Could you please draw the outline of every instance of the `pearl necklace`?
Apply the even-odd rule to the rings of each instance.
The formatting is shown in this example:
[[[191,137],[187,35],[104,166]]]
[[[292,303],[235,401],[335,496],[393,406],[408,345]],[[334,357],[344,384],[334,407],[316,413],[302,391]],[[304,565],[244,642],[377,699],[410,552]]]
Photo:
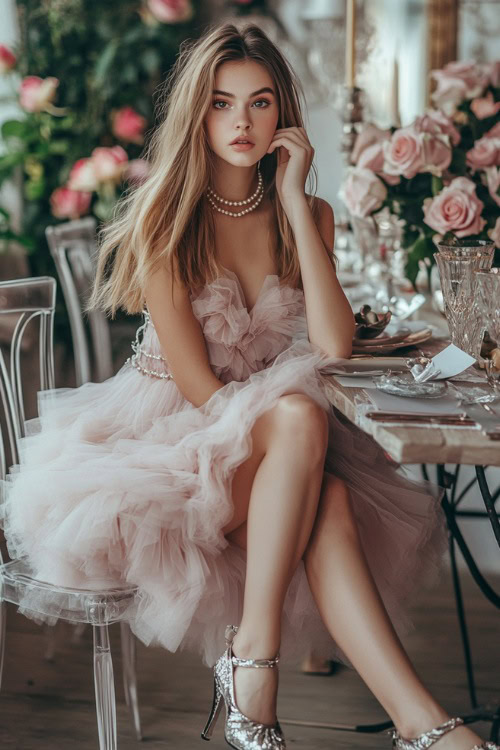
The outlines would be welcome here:
[[[242,216],[254,210],[259,205],[263,198],[264,193],[262,176],[259,167],[257,168],[258,176],[258,184],[254,193],[247,199],[239,201],[233,201],[227,200],[218,195],[211,187],[208,187],[207,196],[210,203],[214,209],[227,216],[238,217]],[[242,211],[236,212],[228,211],[217,204],[216,201],[226,206],[247,206]]]

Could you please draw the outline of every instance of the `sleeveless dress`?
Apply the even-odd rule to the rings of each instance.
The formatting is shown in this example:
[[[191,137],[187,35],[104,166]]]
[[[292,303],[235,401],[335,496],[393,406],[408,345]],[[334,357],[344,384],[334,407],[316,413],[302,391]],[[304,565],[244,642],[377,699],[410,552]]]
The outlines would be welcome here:
[[[200,651],[206,663],[212,665],[222,651],[224,627],[240,620],[245,574],[245,553],[227,541],[221,531],[232,517],[231,481],[236,468],[249,457],[252,448],[250,432],[257,418],[275,405],[282,394],[293,391],[307,394],[329,414],[329,442],[324,469],[343,479],[348,485],[366,557],[390,617],[400,634],[411,626],[406,611],[410,594],[420,585],[437,577],[446,544],[445,519],[438,502],[424,483],[410,481],[373,440],[330,408],[319,371],[326,357],[308,342],[303,291],[282,284],[276,275],[267,276],[254,307],[248,312],[237,276],[226,268],[224,274],[191,297],[193,310],[202,327],[213,372],[225,385],[198,409],[183,397],[172,378],[148,313],[134,345],[135,353],[115,376],[102,383],[88,383],[76,389],[59,389],[39,393],[39,418],[28,422],[27,436],[22,440],[20,465],[14,467],[3,486],[2,518],[11,557],[27,557],[37,578],[68,587],[105,588],[124,582],[138,586],[139,594],[129,613],[132,630],[145,644],[159,644],[172,651],[184,646]],[[290,584],[283,615],[283,652],[303,654],[312,644],[317,654],[349,663],[323,627],[301,563]],[[29,597],[20,607],[29,616]]]

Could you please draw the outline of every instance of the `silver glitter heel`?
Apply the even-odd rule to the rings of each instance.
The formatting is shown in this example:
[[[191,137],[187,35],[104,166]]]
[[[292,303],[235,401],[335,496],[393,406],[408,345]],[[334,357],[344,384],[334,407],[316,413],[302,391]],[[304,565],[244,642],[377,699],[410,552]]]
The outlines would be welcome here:
[[[425,750],[433,745],[446,734],[459,726],[464,724],[464,720],[459,717],[455,717],[435,728],[412,739],[406,739],[400,736],[397,730],[393,729],[388,732],[393,739],[392,746],[393,750]],[[470,750],[500,750],[500,745],[487,741],[480,745],[476,745]]]
[[[227,744],[235,750],[286,750],[285,740],[280,726],[278,722],[273,725],[263,724],[250,719],[240,712],[235,702],[234,685],[234,666],[261,668],[275,668],[279,662],[279,654],[273,659],[239,659],[232,654],[232,641],[238,629],[234,626],[227,626],[226,631],[226,642],[227,648],[214,666],[214,695],[212,707],[207,723],[201,735],[204,740],[210,740],[224,702],[226,709],[225,736]]]

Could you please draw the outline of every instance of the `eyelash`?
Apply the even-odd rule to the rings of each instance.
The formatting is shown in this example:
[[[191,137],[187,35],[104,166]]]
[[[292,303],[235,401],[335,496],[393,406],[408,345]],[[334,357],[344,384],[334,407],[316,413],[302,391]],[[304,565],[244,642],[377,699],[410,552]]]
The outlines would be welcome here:
[[[225,107],[219,107],[215,105],[219,104],[227,104],[229,103],[223,100],[215,100],[213,103],[214,108],[216,109],[223,110],[227,108]],[[269,100],[264,99],[260,99],[253,103],[256,104],[259,102],[264,102],[266,105],[266,107],[256,107],[259,109],[266,109],[270,104]]]

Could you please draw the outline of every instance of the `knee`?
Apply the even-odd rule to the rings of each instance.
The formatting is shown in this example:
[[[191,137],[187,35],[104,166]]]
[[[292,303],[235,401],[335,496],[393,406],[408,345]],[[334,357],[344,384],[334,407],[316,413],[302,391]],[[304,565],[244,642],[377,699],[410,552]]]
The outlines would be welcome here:
[[[311,461],[324,462],[324,458],[328,441],[328,420],[326,411],[311,398],[304,394],[295,393],[282,396],[275,407],[275,424],[280,436],[288,442],[291,448],[300,450],[300,454],[306,456]]]

